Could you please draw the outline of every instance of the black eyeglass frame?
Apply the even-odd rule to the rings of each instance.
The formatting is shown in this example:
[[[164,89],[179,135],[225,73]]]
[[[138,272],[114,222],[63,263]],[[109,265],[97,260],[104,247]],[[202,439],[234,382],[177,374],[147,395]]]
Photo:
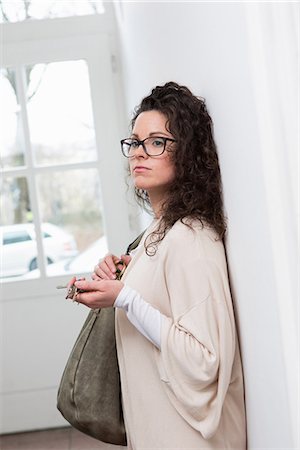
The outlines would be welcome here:
[[[120,141],[122,153],[126,158],[132,158],[135,156],[133,155],[127,155],[125,154],[123,149],[123,145],[126,141],[131,140],[138,144],[139,145],[135,148],[137,149],[141,144],[142,146],[144,151],[148,156],[152,157],[159,156],[165,152],[166,148],[166,144],[168,141],[173,142],[177,142],[175,139],[169,138],[162,136],[149,136],[143,140],[139,140],[135,138],[126,138]],[[145,143],[146,139],[147,140],[151,138],[154,138],[152,139],[158,138],[163,140],[164,141],[164,145],[162,150],[160,153],[153,155],[149,154],[146,148]]]

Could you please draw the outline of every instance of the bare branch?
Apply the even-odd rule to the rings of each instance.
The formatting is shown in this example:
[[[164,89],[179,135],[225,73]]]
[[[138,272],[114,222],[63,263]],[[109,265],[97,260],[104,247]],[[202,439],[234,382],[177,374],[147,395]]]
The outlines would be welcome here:
[[[0,1],[0,10],[1,10],[4,21],[9,22],[9,19],[6,13],[5,13],[3,1],[1,0]]]
[[[2,71],[3,75],[7,78],[11,86],[14,91],[16,98],[18,98],[17,93],[16,73],[13,69],[7,68],[3,68]],[[42,79],[47,67],[47,64],[45,64],[41,73],[38,81],[32,93],[28,96],[27,101],[29,102],[37,92],[39,88],[42,81]],[[26,87],[27,91],[30,83],[30,76],[32,69],[33,71],[34,66],[26,66],[25,69]]]
[[[3,68],[3,73],[6,78],[7,78],[13,89],[16,97],[17,99],[17,94],[16,79],[16,75],[14,70],[9,68],[5,68],[4,70]]]
[[[92,8],[94,12],[94,13],[98,13],[96,2],[97,1],[89,0],[89,3]]]
[[[31,2],[31,0],[23,0],[22,4],[24,9],[25,15],[24,19],[28,19],[31,18],[30,13],[29,15],[29,10]],[[12,22],[11,21],[10,17],[6,13],[3,0],[0,0],[0,9],[2,13],[4,21],[8,22]],[[22,19],[24,18],[20,19],[20,10],[16,10],[16,16],[19,18],[16,20],[24,20]]]
[[[30,13],[29,15],[29,10],[31,2],[30,0],[24,0],[24,5],[25,15],[25,19],[27,19],[31,18]]]
[[[52,11],[53,6],[55,5],[55,1],[53,1],[52,4],[49,5],[48,10],[48,17],[51,18],[55,17]]]
[[[47,68],[47,64],[45,64],[43,68],[43,70],[40,76],[37,84],[34,90],[31,94],[27,99],[28,103],[31,100],[38,90],[42,81],[43,76]],[[30,74],[34,67],[35,66],[27,66],[26,69],[26,74],[27,88],[29,87],[30,81]]]

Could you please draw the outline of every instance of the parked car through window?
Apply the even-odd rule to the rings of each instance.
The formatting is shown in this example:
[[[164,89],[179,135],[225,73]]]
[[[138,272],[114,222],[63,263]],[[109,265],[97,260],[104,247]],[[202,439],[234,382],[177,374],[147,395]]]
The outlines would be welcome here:
[[[1,269],[0,273],[1,277],[19,276],[24,274],[37,268],[37,249],[34,225],[31,223],[26,223],[0,227],[0,241],[1,263]],[[50,223],[43,223],[42,227],[44,250],[48,264],[49,264],[74,257],[78,252],[76,242],[73,236],[62,229]]]

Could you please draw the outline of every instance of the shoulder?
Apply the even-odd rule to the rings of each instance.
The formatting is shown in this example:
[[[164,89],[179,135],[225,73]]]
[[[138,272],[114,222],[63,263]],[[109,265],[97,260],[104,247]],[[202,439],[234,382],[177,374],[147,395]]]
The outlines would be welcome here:
[[[215,243],[218,239],[218,234],[210,227],[206,223],[202,223],[200,220],[192,219],[185,218],[177,221],[169,231],[169,238],[183,237],[189,239],[197,238],[200,239],[208,239]]]
[[[199,299],[206,299],[210,293],[215,298],[219,298],[222,292],[229,292],[228,285],[228,280],[227,265],[223,241],[219,239],[217,233],[209,227],[198,221],[189,222],[188,225],[179,221],[174,224],[161,243],[161,252],[160,254],[163,264],[169,289],[174,286],[174,289],[179,291],[182,295],[180,297],[184,296],[184,291],[191,300],[192,304],[197,303]],[[188,299],[183,304],[186,309]]]
[[[171,260],[181,264],[188,260],[192,260],[196,264],[204,263],[206,266],[210,260],[210,262],[223,267],[226,263],[225,252],[223,242],[218,236],[216,232],[205,224],[203,224],[198,220],[189,221],[179,220],[173,226],[167,233],[165,237],[158,247],[158,253],[165,259]]]
[[[198,220],[192,220],[184,219],[176,222],[166,235],[166,239],[170,242],[175,243],[180,247],[184,248],[191,245],[200,244],[210,247],[216,247],[223,246],[223,242],[219,238],[216,232],[210,227],[206,224],[202,223]]]

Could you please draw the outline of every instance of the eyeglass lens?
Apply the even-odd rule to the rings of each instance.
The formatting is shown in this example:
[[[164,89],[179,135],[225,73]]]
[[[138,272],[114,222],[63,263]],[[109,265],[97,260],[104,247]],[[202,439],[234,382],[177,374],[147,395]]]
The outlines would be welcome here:
[[[122,142],[122,146],[123,152],[126,156],[133,156],[137,148],[142,145],[146,153],[151,156],[157,156],[163,153],[165,149],[167,138],[159,137],[149,137],[142,141],[138,141],[137,139],[127,139]]]

